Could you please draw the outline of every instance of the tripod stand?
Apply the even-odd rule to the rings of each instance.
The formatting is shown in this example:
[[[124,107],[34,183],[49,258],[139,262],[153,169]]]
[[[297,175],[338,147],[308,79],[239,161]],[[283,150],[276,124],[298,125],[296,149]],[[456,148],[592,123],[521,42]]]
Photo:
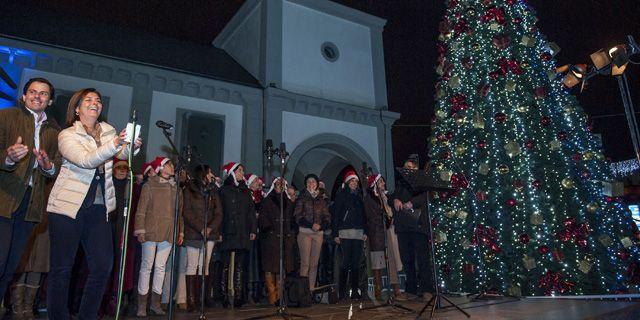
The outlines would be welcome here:
[[[276,317],[284,319],[299,318],[308,319],[307,316],[290,313],[287,310],[284,295],[284,213],[284,194],[286,191],[286,185],[284,182],[284,176],[286,161],[290,155],[286,150],[286,146],[284,142],[281,143],[279,148],[273,150],[273,144],[271,138],[266,141],[265,157],[267,157],[269,169],[268,171],[271,172],[271,159],[275,153],[280,159],[280,177],[282,186],[282,190],[280,194],[280,219],[279,242],[279,279],[278,277],[279,285],[278,294],[280,298],[279,300],[279,304],[273,313],[266,315],[257,316],[246,319],[247,320],[267,319],[268,318]]]
[[[450,300],[439,290],[438,281],[437,270],[435,258],[435,248],[433,238],[433,229],[431,223],[432,219],[429,206],[429,199],[428,194],[425,198],[425,211],[427,214],[428,223],[429,227],[429,233],[431,236],[429,248],[431,252],[432,262],[432,270],[434,281],[435,294],[424,306],[418,314],[415,319],[419,320],[421,316],[431,304],[431,309],[429,318],[433,318],[436,309],[444,309],[441,302],[442,298],[452,306],[469,318],[471,316],[456,304]]]

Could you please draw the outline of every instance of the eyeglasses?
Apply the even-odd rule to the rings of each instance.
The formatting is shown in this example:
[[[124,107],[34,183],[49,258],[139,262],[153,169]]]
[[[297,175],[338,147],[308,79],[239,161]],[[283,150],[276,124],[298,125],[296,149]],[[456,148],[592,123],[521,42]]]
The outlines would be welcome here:
[[[30,95],[38,95],[47,98],[50,96],[50,93],[45,91],[38,92],[38,91],[31,89],[30,89],[26,92]]]

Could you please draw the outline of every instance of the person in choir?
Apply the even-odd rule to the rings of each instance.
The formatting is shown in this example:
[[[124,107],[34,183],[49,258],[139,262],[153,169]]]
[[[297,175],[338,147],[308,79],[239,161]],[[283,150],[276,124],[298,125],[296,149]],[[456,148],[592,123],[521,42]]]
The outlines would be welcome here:
[[[82,245],[89,271],[82,297],[78,317],[82,319],[96,319],[101,300],[113,265],[113,247],[111,229],[108,219],[110,213],[116,210],[116,202],[113,178],[113,158],[126,159],[129,148],[125,139],[127,130],[122,130],[119,134],[114,127],[99,119],[103,108],[100,92],[92,88],[86,88],[75,92],[69,101],[66,118],[66,129],[62,130],[58,137],[58,149],[63,159],[59,174],[48,199],[50,242],[50,271],[48,277],[47,307],[49,320],[69,319],[68,303],[71,274],[78,246]],[[137,153],[142,143],[141,139],[135,139],[134,144]]]
[[[328,209],[327,202],[320,194],[318,189],[319,179],[317,175],[313,174],[308,174],[304,179],[306,188],[296,201],[294,213],[294,218],[296,223],[299,227],[299,232],[297,238],[300,256],[300,277],[308,277],[309,281],[309,285],[311,292],[315,288],[318,269],[318,262],[320,257],[324,234],[324,230],[330,229],[331,225],[331,215]]]
[[[246,295],[245,299],[249,299],[251,304],[255,304],[262,300],[263,292],[263,286],[262,275],[260,269],[260,265],[261,253],[257,241],[254,241],[247,257],[246,265],[247,275],[245,278],[245,284],[248,290],[244,291]],[[252,197],[256,211],[256,217],[258,217],[261,211],[261,204],[264,197],[264,182],[262,178],[254,174],[245,174],[245,180],[250,191],[251,191]]]
[[[213,180],[214,176],[209,166],[200,165],[194,169],[194,180],[185,188],[184,197],[184,212],[183,210],[185,237],[184,244],[187,249],[186,283],[187,301],[187,312],[193,312],[198,310],[202,285],[201,276],[204,269],[205,281],[205,292],[210,291],[211,285],[209,274],[209,265],[216,240],[219,238],[222,219],[222,206]],[[203,237],[206,238],[206,251],[203,250]],[[209,194],[208,205],[206,203],[205,191]],[[205,219],[205,208],[208,209],[206,213],[206,222]]]
[[[281,238],[280,233],[282,232],[284,240],[283,245],[284,256],[283,263],[284,276],[294,270],[293,249],[295,232],[292,226],[292,221],[294,205],[286,191],[287,181],[279,177],[274,179],[268,192],[262,203],[262,210],[259,216],[258,223],[260,232],[259,237],[259,242],[262,255],[261,263],[268,295],[267,296],[269,304],[273,305],[277,303],[280,298],[279,294],[280,286],[279,280],[280,266],[280,244]],[[281,209],[283,214],[283,218],[281,221]]]
[[[230,162],[224,166],[225,177],[224,184],[219,192],[220,199],[223,210],[223,216],[221,232],[222,240],[221,248],[222,252],[223,267],[220,286],[223,298],[223,307],[228,308],[232,302],[235,308],[239,308],[245,303],[244,294],[245,260],[252,246],[252,242],[256,239],[257,227],[256,210],[251,195],[244,178],[244,167],[241,163]]]
[[[348,295],[348,286],[350,289],[350,296],[352,300],[357,300],[361,298],[360,292],[360,268],[363,255],[364,242],[367,240],[367,227],[364,209],[364,203],[362,197],[362,193],[359,187],[359,179],[355,171],[350,170],[345,173],[342,187],[337,194],[332,209],[333,216],[332,223],[332,233],[336,244],[338,244],[341,250],[343,259],[339,279],[339,295],[340,299],[345,299]],[[347,276],[350,280],[350,286],[347,285]]]
[[[138,304],[137,317],[147,317],[147,306],[149,302],[149,310],[152,314],[159,315],[165,314],[161,307],[161,296],[163,292],[163,286],[167,261],[171,253],[174,231],[174,223],[178,224],[179,233],[176,242],[178,246],[182,244],[184,235],[182,217],[182,206],[184,202],[180,200],[179,216],[178,221],[174,221],[176,196],[182,197],[182,193],[178,191],[174,175],[174,166],[170,158],[157,157],[154,161],[155,170],[157,175],[149,178],[148,182],[143,185],[135,218],[134,234],[142,245],[141,263],[138,282]],[[150,302],[149,297],[152,268],[153,266],[153,279]]]

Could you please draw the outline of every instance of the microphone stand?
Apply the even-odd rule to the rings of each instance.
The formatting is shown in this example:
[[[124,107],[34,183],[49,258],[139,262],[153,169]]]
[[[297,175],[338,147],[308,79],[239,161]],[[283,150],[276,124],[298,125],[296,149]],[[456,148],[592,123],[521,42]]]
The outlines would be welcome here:
[[[127,203],[123,212],[124,218],[124,222],[121,241],[121,248],[119,267],[117,301],[115,319],[119,320],[122,302],[124,276],[126,263],[128,240],[130,216],[132,204],[134,181],[132,166],[133,155],[135,146],[134,145],[136,134],[136,111],[134,108],[132,115],[132,140],[128,145],[128,154],[127,158],[128,164],[129,186]]]
[[[175,283],[174,278],[177,265],[176,264],[176,256],[179,220],[180,192],[181,185],[180,184],[180,173],[185,170],[184,165],[186,163],[182,156],[178,151],[171,137],[170,128],[161,128],[165,137],[171,146],[173,153],[177,155],[175,170],[176,182],[176,191],[174,215],[173,240],[172,245],[171,260],[172,268],[170,276],[170,287],[169,296],[168,315],[168,319],[172,320],[174,316],[174,305]]]
[[[287,311],[284,295],[284,200],[284,193],[287,191],[284,182],[284,176],[286,161],[290,155],[286,150],[286,146],[284,142],[280,144],[280,147],[274,150],[271,147],[270,138],[267,143],[267,147],[264,153],[270,163],[274,153],[280,158],[280,177],[283,191],[280,194],[280,215],[279,250],[280,254],[279,261],[279,287],[278,291],[279,299],[279,304],[275,312],[271,314],[252,317],[245,320],[251,320],[266,319],[274,317],[278,317],[283,319],[298,318],[308,319],[309,317],[302,315],[294,314]]]
[[[206,293],[205,282],[205,272],[204,268],[208,265],[207,261],[211,258],[207,256],[208,238],[206,231],[208,224],[208,217],[210,208],[211,194],[214,184],[208,181],[206,185],[202,183],[200,185],[200,191],[204,197],[205,202],[204,209],[204,217],[202,231],[203,229],[202,240],[202,251],[200,251],[199,255],[204,255],[201,265],[198,265],[197,270],[200,270],[201,274],[200,311],[199,320],[206,320],[205,309],[205,299]],[[205,168],[200,154],[194,150],[193,152],[196,156],[199,166],[203,169]],[[200,264],[200,257],[198,257],[198,263]]]

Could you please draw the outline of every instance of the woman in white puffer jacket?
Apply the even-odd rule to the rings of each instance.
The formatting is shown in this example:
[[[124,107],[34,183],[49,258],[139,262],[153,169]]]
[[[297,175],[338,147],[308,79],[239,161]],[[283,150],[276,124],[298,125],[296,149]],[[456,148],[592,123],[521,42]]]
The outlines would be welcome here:
[[[51,251],[51,266],[48,281],[47,307],[49,320],[70,319],[67,306],[69,283],[77,249],[79,245],[83,247],[89,269],[78,317],[82,319],[97,319],[97,314],[113,262],[113,253],[111,237],[111,228],[108,222],[108,213],[116,209],[115,194],[112,178],[112,160],[114,156],[123,159],[127,156],[125,137],[125,129],[118,135],[115,128],[105,122],[99,122],[102,105],[100,92],[92,88],[78,90],[69,101],[66,119],[66,129],[60,132],[58,139],[59,151],[63,158],[61,169],[50,195],[48,204]],[[137,150],[140,146],[141,142],[138,138],[134,143]]]

